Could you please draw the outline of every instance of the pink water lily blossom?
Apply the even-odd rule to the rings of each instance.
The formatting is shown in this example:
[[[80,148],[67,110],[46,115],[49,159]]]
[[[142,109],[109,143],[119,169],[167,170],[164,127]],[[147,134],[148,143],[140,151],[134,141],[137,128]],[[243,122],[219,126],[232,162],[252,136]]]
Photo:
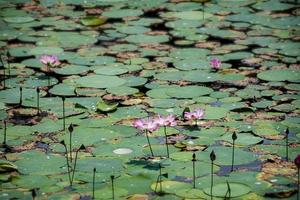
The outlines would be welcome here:
[[[202,119],[204,116],[204,109],[201,109],[200,108],[196,109],[193,113],[194,119]]]
[[[147,118],[149,119],[138,119],[133,122],[133,126],[138,129],[141,130],[146,130],[152,132],[158,129],[159,127],[159,125],[151,118]]]
[[[192,112],[185,112],[184,114],[184,118],[188,120],[198,120],[203,118],[205,113],[204,109],[198,108],[196,109]]]
[[[161,115],[159,115],[154,119],[155,123],[156,123],[160,126],[171,126],[169,127],[176,126],[177,124],[177,123],[174,115],[171,114],[165,117]]]
[[[57,56],[55,55],[42,55],[40,58],[40,62],[45,65],[52,66],[56,66],[60,65],[60,61],[59,61]]]
[[[184,112],[184,118],[188,120],[194,119],[194,113],[192,112]]]
[[[219,59],[215,58],[211,59],[210,62],[211,68],[217,70],[221,68],[221,61]]]

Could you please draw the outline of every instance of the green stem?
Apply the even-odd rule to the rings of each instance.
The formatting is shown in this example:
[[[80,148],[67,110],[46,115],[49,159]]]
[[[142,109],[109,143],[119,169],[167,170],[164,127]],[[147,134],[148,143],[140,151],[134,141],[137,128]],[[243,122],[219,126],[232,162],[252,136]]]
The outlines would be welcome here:
[[[152,157],[154,157],[154,156],[150,142],[148,134],[148,132],[146,129],[146,135],[148,143]]]
[[[24,88],[20,87],[20,94],[19,105],[21,106],[22,105],[22,101],[23,97],[22,98],[23,94],[22,95],[23,91],[22,93],[23,89]]]
[[[95,178],[96,168],[94,168],[93,173],[93,186],[92,193],[93,191],[92,195],[92,199],[95,199]]]
[[[74,178],[76,168],[78,156],[79,148],[76,152],[75,157],[74,167],[73,168],[71,182],[71,186],[72,186]],[[70,155],[72,153],[70,149]]]
[[[213,160],[211,163],[211,189],[210,187],[211,200],[212,200],[213,196]]]
[[[167,158],[169,158],[169,153],[168,140],[166,128],[166,126],[164,126],[165,142],[167,150]]]
[[[231,171],[233,171],[234,161],[235,145],[235,141],[233,140],[232,154],[232,160]]]
[[[195,173],[195,162],[193,159],[193,188],[196,188],[195,178],[196,180]]]
[[[68,156],[68,152],[67,147],[68,146],[64,145],[65,149],[65,151],[66,157],[65,155],[66,159],[68,172],[68,174],[70,186],[72,186],[71,177],[70,166]]]
[[[6,87],[6,76],[5,67],[2,69],[4,70],[3,79],[3,89],[7,88]],[[4,65],[3,64],[3,66],[4,66]]]
[[[160,173],[159,178],[160,190],[160,194],[162,194],[162,171],[160,166]]]
[[[115,194],[114,189],[114,177],[111,177],[112,189],[112,199],[114,200],[115,199],[115,195],[114,192]]]
[[[72,158],[72,132],[70,132],[70,137],[69,140],[70,138],[69,143],[70,141],[69,146],[70,156],[70,160],[71,164],[73,159]],[[76,159],[76,158],[75,157],[75,159]]]
[[[63,130],[65,130],[65,101],[63,98]],[[71,152],[71,149],[70,150]]]
[[[5,119],[4,121],[4,135],[3,144],[6,145],[6,139],[7,127],[7,123]]]
[[[47,77],[48,83],[48,87],[50,87],[50,74],[49,76],[50,71],[50,67],[51,66],[47,65]]]
[[[289,158],[289,151],[288,150],[289,146],[288,135],[286,135],[286,159],[288,162]]]
[[[40,98],[39,94],[39,90],[37,90],[37,115],[41,114],[40,113],[40,102],[38,101],[40,101],[39,97]]]
[[[300,169],[299,167],[297,172],[298,176],[297,186],[298,185],[297,199],[298,200],[300,199],[299,197],[300,187]]]

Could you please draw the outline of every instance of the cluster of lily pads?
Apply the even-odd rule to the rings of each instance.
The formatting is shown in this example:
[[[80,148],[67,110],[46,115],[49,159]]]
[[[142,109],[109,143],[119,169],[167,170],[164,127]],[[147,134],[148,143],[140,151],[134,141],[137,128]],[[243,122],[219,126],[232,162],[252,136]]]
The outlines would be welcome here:
[[[299,156],[300,120],[299,115],[300,103],[299,64],[300,60],[299,25],[299,8],[297,1],[289,0],[240,1],[232,0],[142,0],[42,0],[38,1],[22,0],[1,0],[0,5],[0,73],[1,77],[0,104],[0,135],[3,139],[0,149],[0,199],[123,199],[186,200],[195,199],[270,200],[275,198],[294,199],[299,198]]]

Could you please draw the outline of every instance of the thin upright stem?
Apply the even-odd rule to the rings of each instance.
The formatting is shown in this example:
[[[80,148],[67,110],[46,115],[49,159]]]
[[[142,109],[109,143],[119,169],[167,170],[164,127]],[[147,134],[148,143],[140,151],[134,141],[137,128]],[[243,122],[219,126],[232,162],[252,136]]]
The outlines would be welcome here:
[[[298,176],[297,187],[298,185],[297,199],[298,200],[300,199],[299,195],[300,191],[300,168],[298,168],[297,172]]]
[[[48,87],[50,87],[50,74],[49,76],[50,71],[50,67],[51,66],[47,65],[47,74],[48,72],[47,77],[48,83]]]
[[[74,178],[76,168],[78,156],[79,148],[76,152],[75,156],[75,160],[73,169],[72,173],[71,184],[70,185],[72,186]],[[72,153],[70,149],[70,155]]]
[[[37,115],[41,114],[40,113],[40,99],[38,98],[40,98],[39,94],[39,92],[40,94],[39,89],[37,89]]]
[[[160,166],[160,172],[159,179],[160,189],[160,193],[162,193],[162,171]]]
[[[235,154],[234,156],[235,150],[235,141],[233,140],[232,154],[232,160],[231,171],[233,171],[234,162],[234,158]]]
[[[288,134],[286,136],[286,159],[288,162],[289,158],[289,147]]]
[[[22,104],[23,94],[22,90],[23,92],[23,88],[21,86],[20,89],[19,88],[20,91],[20,95],[19,104],[21,107]]]
[[[92,195],[92,199],[95,199],[95,180],[96,168],[94,168],[93,173],[93,182]]]
[[[112,175],[111,179],[112,189],[112,199],[114,200],[115,199],[114,188],[114,178]]]
[[[147,129],[145,133],[147,138],[147,139],[150,150],[152,157],[154,157],[154,156],[150,142],[148,134],[148,133]]]
[[[193,162],[193,188],[197,188],[196,187],[195,178],[196,180],[195,173],[195,160],[191,161]]]
[[[72,132],[70,132],[69,138],[70,136],[69,141],[70,142],[69,145],[70,159],[71,164],[73,160],[72,157]],[[75,157],[75,159],[76,159],[76,158]],[[76,162],[76,161],[75,160],[75,162]]]
[[[62,145],[65,147],[65,152],[66,156],[64,157],[66,157],[67,167],[69,180],[70,186],[72,186],[71,177],[70,166],[68,156],[67,146],[66,145]]]
[[[6,89],[6,77],[5,66],[3,69],[4,73],[3,74],[3,89]],[[3,66],[4,66],[4,65],[3,64]]]
[[[211,190],[210,188],[211,200],[212,200],[213,196],[213,165],[214,165],[212,160],[211,165]]]
[[[63,97],[63,130],[65,130],[65,100]]]
[[[4,134],[3,145],[6,145],[6,141],[7,127],[7,123],[4,119]]]
[[[169,153],[168,140],[166,126],[164,126],[164,127],[165,141],[166,146],[167,150],[167,158],[169,158]]]

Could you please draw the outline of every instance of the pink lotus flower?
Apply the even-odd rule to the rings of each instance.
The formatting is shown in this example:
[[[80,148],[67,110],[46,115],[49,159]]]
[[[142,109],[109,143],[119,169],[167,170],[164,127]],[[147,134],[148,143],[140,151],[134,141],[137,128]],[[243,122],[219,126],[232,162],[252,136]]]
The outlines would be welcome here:
[[[213,58],[212,60],[211,58],[210,64],[212,69],[213,69],[217,70],[221,68],[221,61],[219,59],[215,58]]]
[[[298,154],[294,161],[294,162],[298,169],[300,169],[300,154]]]
[[[177,122],[175,120],[175,116],[171,114],[166,117],[161,116],[163,115],[159,115],[154,119],[155,123],[156,123],[160,126],[176,126],[177,124]]]
[[[199,108],[197,109],[193,112],[194,119],[202,119],[204,115],[204,110]]]
[[[202,119],[204,116],[204,109],[198,108],[196,109],[194,110],[196,111],[190,112],[185,112],[184,114],[184,118],[188,120],[194,119],[195,120]]]
[[[45,65],[52,66],[56,66],[60,65],[60,61],[59,61],[57,56],[55,55],[42,55],[40,58],[40,62],[44,64]]]
[[[152,132],[158,129],[159,127],[159,125],[151,118],[147,119],[138,119],[133,122],[133,126],[138,129],[141,130],[146,130]]]
[[[188,120],[193,119],[194,119],[194,117],[193,112],[184,112],[184,118]]]

